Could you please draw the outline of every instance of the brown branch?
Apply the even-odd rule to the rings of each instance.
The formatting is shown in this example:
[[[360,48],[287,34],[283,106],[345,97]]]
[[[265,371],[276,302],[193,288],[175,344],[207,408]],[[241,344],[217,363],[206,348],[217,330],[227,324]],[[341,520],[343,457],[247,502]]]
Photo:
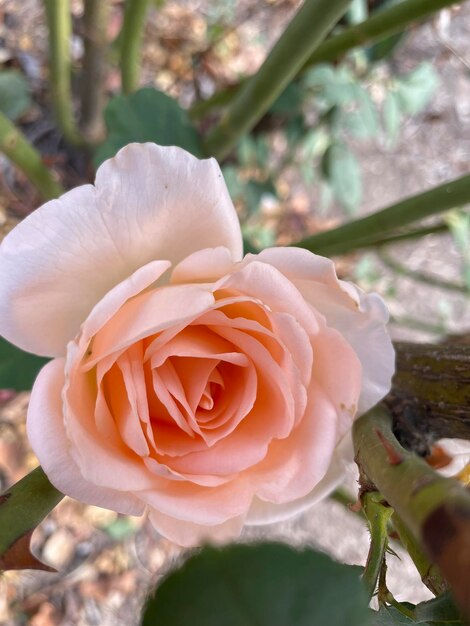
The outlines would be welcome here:
[[[433,442],[440,438],[449,437],[470,439],[470,344],[442,344],[434,345],[426,344],[396,343],[396,371],[391,392],[385,402],[392,412],[394,420],[394,430],[403,444],[420,454],[427,454]]]

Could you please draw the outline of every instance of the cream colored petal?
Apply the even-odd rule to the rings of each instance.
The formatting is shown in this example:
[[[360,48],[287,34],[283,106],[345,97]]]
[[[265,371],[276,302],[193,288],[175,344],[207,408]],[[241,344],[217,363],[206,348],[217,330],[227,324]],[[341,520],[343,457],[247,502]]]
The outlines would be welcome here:
[[[236,261],[242,257],[242,244],[240,227],[219,167],[214,160],[199,160],[180,148],[158,146],[154,144],[130,144],[98,169],[95,185],[81,186],[42,206],[20,223],[4,240],[0,248],[0,334],[23,349],[47,356],[63,356],[67,342],[73,338],[93,307],[107,292],[142,266],[154,260],[168,260],[175,264],[199,249],[225,246]]]

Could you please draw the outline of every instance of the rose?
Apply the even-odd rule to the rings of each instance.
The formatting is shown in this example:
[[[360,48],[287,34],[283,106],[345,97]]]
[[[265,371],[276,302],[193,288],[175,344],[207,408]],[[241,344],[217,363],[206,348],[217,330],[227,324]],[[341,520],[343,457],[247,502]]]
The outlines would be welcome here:
[[[387,312],[378,295],[366,295],[351,284],[337,279],[332,262],[300,248],[274,248],[242,258],[241,230],[216,161],[200,161],[180,149],[131,144],[98,169],[95,186],[84,185],[39,208],[7,235],[0,249],[0,332],[23,349],[53,358],[41,371],[33,387],[27,420],[30,442],[51,482],[64,493],[82,501],[138,516],[148,509],[151,522],[164,535],[185,546],[206,538],[223,539],[238,535],[244,522],[261,523],[283,518],[310,505],[332,489],[341,475],[343,461],[348,455],[348,435],[354,418],[377,402],[388,391],[395,357],[386,329]]]

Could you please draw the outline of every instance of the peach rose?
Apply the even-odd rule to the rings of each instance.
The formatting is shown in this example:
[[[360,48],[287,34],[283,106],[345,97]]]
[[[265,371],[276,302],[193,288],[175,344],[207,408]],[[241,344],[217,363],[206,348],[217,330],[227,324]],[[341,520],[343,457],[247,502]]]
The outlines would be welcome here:
[[[54,358],[41,371],[33,387],[27,422],[30,442],[51,482],[64,493],[82,501],[136,516],[147,511],[157,531],[183,545],[237,536],[244,523],[263,523],[281,519],[302,510],[326,494],[340,481],[344,459],[349,458],[349,434],[353,419],[379,401],[389,389],[395,356],[386,330],[387,312],[381,299],[337,278],[332,262],[300,248],[273,248],[243,258],[240,226],[216,161],[197,159],[179,148],[131,144],[98,169],[95,185],[84,185],[37,209],[6,237],[0,249],[0,334],[27,351]]]

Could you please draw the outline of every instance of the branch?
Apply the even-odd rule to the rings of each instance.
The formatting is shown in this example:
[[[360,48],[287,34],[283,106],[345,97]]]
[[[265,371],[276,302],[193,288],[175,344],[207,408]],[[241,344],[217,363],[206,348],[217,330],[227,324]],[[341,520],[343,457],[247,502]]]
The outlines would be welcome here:
[[[102,116],[104,100],[105,82],[106,21],[108,12],[108,2],[101,0],[85,0],[83,21],[84,33],[84,50],[83,67],[81,79],[81,126],[85,135],[93,144],[103,139],[105,130]]]
[[[449,437],[470,439],[470,345],[448,344],[433,345],[406,343],[394,343],[396,352],[396,371],[391,392],[385,401],[393,413],[396,432],[400,434],[401,441],[419,453],[424,454],[428,451],[429,445],[439,438]]]
[[[296,75],[310,56],[333,26],[345,12],[351,0],[306,0],[303,4],[269,54],[258,72],[245,83],[237,96],[218,124],[206,139],[206,151],[220,160],[227,156],[244,133],[249,132]]]
[[[325,255],[340,254],[362,247],[361,243],[392,234],[393,230],[456,207],[465,205],[470,202],[470,173],[459,178],[414,196],[409,197],[397,203],[365,217],[345,224],[337,228],[310,236],[293,245],[311,250],[318,254]]]
[[[44,569],[51,569],[38,561],[30,552],[29,547],[31,533],[42,520],[64,497],[48,480],[42,469],[38,467],[13,486],[0,495],[0,569],[21,569],[25,568]]]
[[[320,62],[333,61],[356,47],[374,43],[402,31],[411,24],[425,19],[441,9],[458,3],[460,0],[406,0],[375,12],[365,21],[348,28],[341,33],[326,40],[309,58],[303,69],[307,69]]]
[[[374,43],[384,39],[391,35],[401,31],[412,24],[423,20],[443,8],[456,4],[456,0],[408,0],[375,12],[365,21],[345,29],[344,31],[325,40],[309,58],[301,69],[302,72],[308,69],[316,63],[333,61],[356,47]],[[193,119],[198,119],[210,111],[227,105],[234,99],[247,79],[245,79],[239,83],[218,91],[206,100],[194,104],[189,111]]]
[[[121,33],[121,54],[120,61],[122,88],[123,93],[128,94],[135,90],[138,86],[140,66],[140,51],[146,14],[149,3],[149,0],[126,0],[125,5],[123,23]]]
[[[470,496],[456,480],[442,477],[435,472],[421,459],[413,453],[406,450],[399,444],[392,431],[392,420],[384,409],[376,408],[356,421],[353,428],[353,436],[356,460],[363,478],[363,491],[379,490],[396,512],[432,561],[436,563],[450,584],[456,599],[465,615],[470,616],[470,579],[468,575],[470,568]]]
[[[62,194],[63,190],[58,182],[54,178],[48,168],[44,165],[40,154],[7,117],[0,112],[0,149],[28,178],[46,200],[55,198]]]

